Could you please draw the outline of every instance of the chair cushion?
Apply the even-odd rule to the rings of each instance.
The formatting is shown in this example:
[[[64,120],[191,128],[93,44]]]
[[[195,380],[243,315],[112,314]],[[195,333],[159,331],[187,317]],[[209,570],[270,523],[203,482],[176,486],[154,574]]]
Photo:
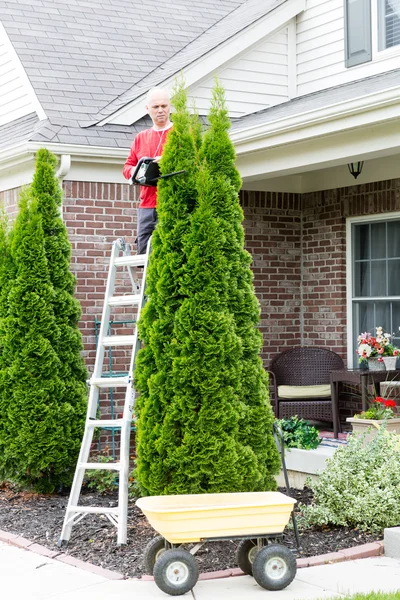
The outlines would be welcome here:
[[[323,385],[300,386],[296,386],[282,385],[278,386],[278,398],[284,398],[293,399],[297,398],[302,399],[312,398],[331,397],[331,388],[330,384],[321,384]]]

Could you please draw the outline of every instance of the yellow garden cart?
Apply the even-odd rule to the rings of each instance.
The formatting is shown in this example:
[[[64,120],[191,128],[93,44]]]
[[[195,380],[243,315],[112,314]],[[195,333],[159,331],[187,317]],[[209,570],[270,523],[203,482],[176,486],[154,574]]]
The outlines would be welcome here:
[[[268,590],[280,590],[288,586],[296,575],[296,560],[293,552],[279,542],[293,510],[295,500],[279,492],[246,492],[244,493],[226,493],[143,497],[136,502],[154,529],[161,535],[152,540],[146,549],[144,559],[146,571],[154,575],[155,582],[161,590],[171,595],[181,595],[191,590],[198,580],[199,570],[194,554],[206,541],[240,540],[237,551],[237,560],[240,567],[246,574],[252,574],[259,585]],[[192,550],[183,549],[182,544],[196,543]]]

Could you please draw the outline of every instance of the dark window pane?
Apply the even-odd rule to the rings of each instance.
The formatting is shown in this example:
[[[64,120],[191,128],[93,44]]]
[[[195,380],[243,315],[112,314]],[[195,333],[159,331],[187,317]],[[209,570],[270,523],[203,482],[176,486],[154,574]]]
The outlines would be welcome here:
[[[388,262],[388,296],[396,296],[400,295],[400,259],[394,259],[389,261]]]
[[[371,287],[370,285],[371,292],[370,296],[383,296],[383,297],[387,295],[386,276],[386,260],[380,261],[381,260],[371,262]]]
[[[390,308],[390,302],[380,302],[375,304],[375,323],[373,333],[375,333],[375,328],[379,326],[383,328],[384,333],[391,333]]]
[[[360,334],[368,331],[372,333],[374,330],[374,308],[373,303],[367,303],[361,302],[354,304],[353,311],[354,345],[355,349],[357,346],[357,338]]]
[[[393,302],[392,305],[392,331],[395,335],[393,340],[395,345],[400,348],[400,302]]]
[[[357,297],[363,297],[370,296],[370,280],[369,275],[370,271],[369,267],[369,263],[365,262],[359,262],[355,264],[355,271],[354,278],[355,284],[354,295]]]
[[[400,258],[400,221],[389,221],[387,225],[387,238],[388,258]]]
[[[357,225],[354,229],[354,260],[364,260],[370,258],[369,245],[369,237],[370,225]]]
[[[371,225],[371,258],[375,259],[378,258],[386,258],[386,223],[375,223]]]

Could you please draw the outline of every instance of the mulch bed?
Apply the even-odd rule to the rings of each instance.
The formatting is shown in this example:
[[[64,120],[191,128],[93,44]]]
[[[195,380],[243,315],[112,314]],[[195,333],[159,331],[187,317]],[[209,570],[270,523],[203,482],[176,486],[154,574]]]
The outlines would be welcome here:
[[[62,550],[72,556],[95,565],[122,573],[127,577],[139,577],[144,574],[142,559],[145,546],[156,534],[132,499],[129,504],[128,527],[128,541],[126,546],[118,546],[116,542],[116,530],[105,516],[97,516],[87,515],[81,522],[74,526],[68,546]],[[5,484],[0,490],[0,530],[19,535],[53,550],[60,550],[57,544],[60,534],[68,499],[68,495],[40,495],[19,491],[11,486]],[[318,527],[300,533],[301,551],[296,553],[296,557],[308,557],[348,548],[382,539],[384,535],[378,536],[343,527]],[[201,572],[205,572],[237,567],[235,553],[238,541],[208,542],[196,554]],[[113,506],[117,505],[117,493],[102,494],[87,490],[82,495],[80,503],[90,505]],[[305,504],[311,503],[312,491],[306,488],[302,490],[290,489],[290,495]],[[284,544],[290,548],[296,548],[295,538],[292,529],[284,532]]]

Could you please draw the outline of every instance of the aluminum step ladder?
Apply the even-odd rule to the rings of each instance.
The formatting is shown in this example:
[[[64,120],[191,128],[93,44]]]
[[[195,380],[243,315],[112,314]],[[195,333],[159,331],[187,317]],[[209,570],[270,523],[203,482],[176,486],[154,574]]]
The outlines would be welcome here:
[[[100,328],[97,350],[93,375],[88,382],[90,386],[87,413],[84,434],[58,546],[68,543],[71,533],[72,527],[88,514],[104,514],[117,528],[117,544],[126,544],[127,537],[128,486],[131,423],[135,396],[133,377],[134,364],[140,344],[136,325],[133,335],[108,335],[111,307],[136,306],[136,324],[139,319],[141,310],[145,302],[145,290],[146,274],[151,242],[148,243],[146,254],[132,256],[129,245],[121,237],[113,243]],[[118,503],[117,507],[106,507],[84,506],[78,504],[85,472],[85,470],[115,470],[119,476]],[[88,461],[95,428],[111,428],[120,430],[120,446],[119,461],[110,463],[92,463]],[[128,375],[115,377],[102,377],[104,357],[106,348],[126,346],[132,348]],[[97,415],[100,390],[103,388],[125,388],[125,397],[122,418],[103,419]],[[127,267],[134,294],[114,296],[117,267]],[[135,277],[136,267],[143,267],[141,285]]]

